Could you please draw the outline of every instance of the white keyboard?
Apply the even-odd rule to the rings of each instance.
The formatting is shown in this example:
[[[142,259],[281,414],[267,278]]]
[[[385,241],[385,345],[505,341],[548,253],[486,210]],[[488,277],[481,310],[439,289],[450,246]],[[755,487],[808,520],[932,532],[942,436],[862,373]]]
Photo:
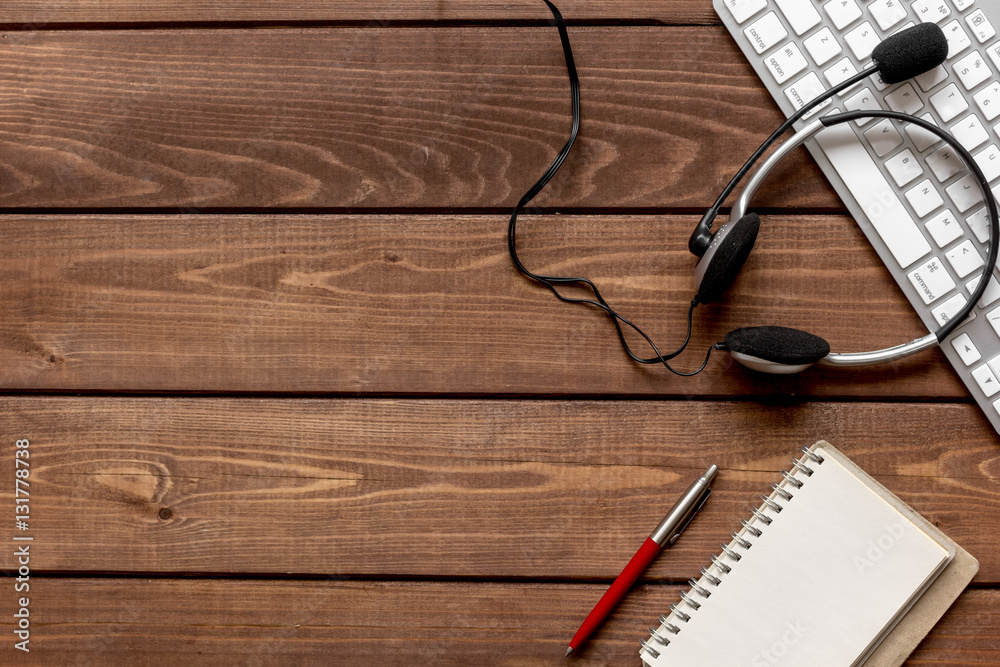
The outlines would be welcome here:
[[[815,109],[809,116],[840,110],[887,109],[916,115],[948,129],[975,157],[998,197],[1000,191],[1000,0],[714,0],[715,10],[787,117],[828,88],[865,68],[876,45],[889,35],[920,22],[937,22],[949,40],[948,58],[942,66],[908,81],[890,86],[873,76]],[[987,218],[980,190],[953,151],[933,135],[916,127],[883,119],[870,119],[826,129],[806,145],[925,324],[932,332],[962,308],[977,284],[984,265],[988,235]],[[941,347],[996,430],[1000,430],[1000,285],[995,274],[977,310]],[[796,128],[812,120],[807,116]]]

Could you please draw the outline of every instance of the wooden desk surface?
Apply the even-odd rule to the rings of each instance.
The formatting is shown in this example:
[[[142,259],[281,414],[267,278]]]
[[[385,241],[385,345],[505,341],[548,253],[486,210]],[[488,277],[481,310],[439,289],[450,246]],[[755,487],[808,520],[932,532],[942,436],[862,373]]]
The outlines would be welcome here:
[[[787,379],[756,376],[715,358],[702,376],[683,380],[627,361],[607,319],[590,309],[564,305],[514,271],[504,246],[508,211],[563,145],[569,126],[569,92],[559,42],[542,2],[291,2],[262,0],[225,3],[13,0],[0,7],[0,430],[0,494],[13,514],[14,440],[30,438],[30,655],[13,649],[14,582],[0,596],[3,664],[167,664],[556,665],[581,619],[683,487],[710,462],[722,467],[716,495],[674,549],[660,558],[574,664],[637,665],[638,640],[800,445],[826,438],[981,560],[977,578],[912,657],[910,665],[1000,664],[1000,441],[938,351],[872,371],[814,371]],[[522,259],[537,270],[591,276],[609,299],[668,348],[682,337],[694,266],[685,242],[702,209],[781,117],[704,0],[562,0],[582,80],[584,125],[575,151],[521,225]],[[778,322],[820,333],[838,349],[866,349],[921,335],[921,325],[815,166],[804,154],[793,157],[756,199],[767,218],[755,253],[724,305],[697,309],[692,350],[678,365],[696,366],[705,348],[735,326]],[[0,564],[12,574],[16,557],[5,547]],[[20,536],[8,515],[0,539]]]

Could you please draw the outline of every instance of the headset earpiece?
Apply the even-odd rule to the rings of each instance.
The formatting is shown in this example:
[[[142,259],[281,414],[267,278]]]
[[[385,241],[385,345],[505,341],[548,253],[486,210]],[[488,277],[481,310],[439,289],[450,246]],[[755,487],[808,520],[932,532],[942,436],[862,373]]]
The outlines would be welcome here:
[[[757,326],[737,329],[726,334],[723,344],[734,359],[746,367],[763,372],[775,374],[788,374],[800,372],[830,354],[830,347],[827,341],[817,336],[800,330],[777,326]]]
[[[696,267],[695,278],[697,293],[696,298],[699,303],[715,302],[733,282],[751,252],[760,227],[760,220],[757,214],[750,212],[734,223],[726,223],[715,234],[711,244]]]

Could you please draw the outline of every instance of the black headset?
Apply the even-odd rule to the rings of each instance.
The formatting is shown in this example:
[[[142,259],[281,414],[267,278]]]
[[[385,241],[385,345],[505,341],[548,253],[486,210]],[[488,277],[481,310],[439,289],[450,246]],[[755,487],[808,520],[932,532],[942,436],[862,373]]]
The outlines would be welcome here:
[[[1000,248],[1000,225],[996,201],[981,169],[968,151],[950,134],[926,120],[897,112],[873,110],[848,112],[824,116],[799,131],[761,164],[733,206],[729,221],[707,237],[708,243],[695,270],[695,280],[698,291],[696,298],[701,304],[716,301],[730,286],[752,250],[760,225],[760,220],[756,213],[746,213],[748,202],[769,172],[795,148],[824,129],[852,121],[870,118],[887,118],[914,124],[942,139],[960,156],[981,189],[989,218],[989,248],[983,275],[972,295],[963,308],[935,331],[915,340],[889,348],[865,352],[831,353],[829,344],[818,336],[799,330],[775,326],[741,328],[727,333],[722,344],[739,363],[758,371],[782,374],[799,372],[817,362],[830,366],[861,366],[898,360],[925,349],[938,346],[955,328],[963,323],[983,296]],[[878,212],[868,211],[872,218]],[[694,234],[702,236],[697,228]]]
[[[542,177],[523,196],[513,210],[508,227],[508,250],[515,267],[524,275],[547,286],[561,301],[595,306],[606,312],[613,322],[622,347],[633,361],[644,364],[661,364],[676,375],[691,376],[704,370],[713,349],[727,350],[736,361],[754,370],[783,374],[798,372],[816,363],[832,366],[859,366],[897,360],[939,344],[968,317],[985,292],[1000,248],[1000,219],[995,201],[983,172],[967,150],[950,134],[924,119],[891,111],[855,111],[824,116],[803,128],[781,146],[758,168],[732,209],[730,221],[713,233],[711,228],[720,208],[742,179],[780,136],[824,101],[877,73],[886,84],[898,83],[943,64],[949,48],[943,31],[934,23],[920,24],[889,37],[873,49],[871,65],[802,106],[774,131],[737,172],[699,222],[688,243],[692,253],[701,258],[695,272],[697,295],[692,299],[687,316],[687,335],[680,347],[663,355],[647,334],[608,305],[595,284],[587,278],[539,275],[527,269],[517,256],[516,239],[517,216],[554,175],[568,155],[580,128],[580,86],[565,24],[559,10],[548,0],[544,0],[551,12],[561,40],[571,87],[573,121],[570,137]],[[989,220],[989,251],[981,279],[967,304],[933,333],[893,348],[854,353],[831,353],[829,344],[821,338],[803,331],[778,326],[746,327],[727,333],[723,341],[710,347],[701,366],[692,372],[680,372],[667,363],[686,348],[691,334],[693,311],[698,304],[716,301],[729,287],[750,254],[761,223],[756,213],[746,213],[748,202],[767,174],[790,152],[825,128],[865,118],[885,118],[915,124],[946,142],[960,156],[981,189]],[[651,347],[656,356],[644,358],[634,353],[625,339],[622,324],[635,330]],[[593,294],[594,299],[563,296],[558,288],[571,285],[585,288]]]

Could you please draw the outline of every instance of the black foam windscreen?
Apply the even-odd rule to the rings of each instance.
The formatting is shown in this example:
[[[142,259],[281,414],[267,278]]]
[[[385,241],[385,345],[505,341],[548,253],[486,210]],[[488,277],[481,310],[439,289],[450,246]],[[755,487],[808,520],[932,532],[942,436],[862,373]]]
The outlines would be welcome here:
[[[756,213],[748,213],[738,220],[728,232],[711,258],[701,281],[696,298],[701,303],[709,303],[718,299],[733,282],[751,252],[760,227],[760,220]]]
[[[737,329],[726,334],[723,343],[729,351],[745,354],[776,363],[789,364],[804,364],[815,363],[830,353],[830,346],[824,339],[800,330],[777,326],[757,326]]]
[[[886,84],[894,84],[915,77],[940,65],[946,60],[949,47],[942,29],[933,23],[923,23],[884,39],[873,51],[872,58]]]

